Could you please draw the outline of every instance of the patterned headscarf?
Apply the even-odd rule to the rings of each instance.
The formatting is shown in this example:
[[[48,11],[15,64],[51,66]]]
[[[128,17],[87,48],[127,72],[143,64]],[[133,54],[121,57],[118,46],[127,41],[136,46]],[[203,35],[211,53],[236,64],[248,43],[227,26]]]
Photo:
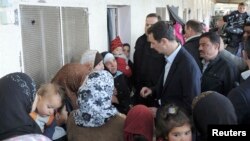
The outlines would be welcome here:
[[[117,110],[115,108],[111,103],[111,101],[113,93],[114,85],[114,81],[112,75],[108,72],[104,70],[100,70],[102,71],[96,71],[92,72],[79,89],[78,93],[78,97],[77,101],[80,108],[73,113],[76,125],[83,127],[98,127],[104,125],[110,118],[116,114],[117,114]]]
[[[29,134],[36,133],[41,133],[41,131],[37,124],[32,119],[29,115],[35,96],[36,90],[34,81],[27,75],[23,73],[12,73],[5,76],[0,79],[0,116],[0,140],[1,140],[14,136]]]

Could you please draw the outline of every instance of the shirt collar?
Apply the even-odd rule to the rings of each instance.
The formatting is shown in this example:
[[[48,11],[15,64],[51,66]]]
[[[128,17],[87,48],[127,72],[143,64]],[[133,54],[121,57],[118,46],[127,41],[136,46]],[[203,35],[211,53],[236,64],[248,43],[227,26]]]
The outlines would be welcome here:
[[[205,59],[201,59],[203,60],[201,61],[203,65],[210,63],[208,62],[210,61],[206,62],[208,61],[205,61]]]
[[[201,59],[203,60],[201,61],[203,65],[208,64],[213,64],[219,60],[220,56],[220,54],[219,54],[212,60],[208,60],[210,61],[206,62],[205,59]]]
[[[164,56],[166,61],[167,62],[172,64],[172,63],[174,60],[177,54],[181,48],[181,47],[180,43],[177,48],[176,48],[174,52],[173,52],[168,56]]]
[[[196,37],[202,36],[200,35],[202,34],[198,34],[193,36],[192,36],[187,39],[186,38],[186,42],[187,42],[192,39]]]

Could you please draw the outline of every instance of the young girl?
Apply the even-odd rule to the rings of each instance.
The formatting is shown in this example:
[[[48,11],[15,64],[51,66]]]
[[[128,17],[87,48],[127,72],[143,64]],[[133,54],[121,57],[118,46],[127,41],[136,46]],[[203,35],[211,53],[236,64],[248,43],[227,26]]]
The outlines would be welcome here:
[[[192,141],[191,121],[190,120],[188,116],[178,107],[172,104],[171,105],[167,105],[163,107],[157,111],[156,122],[156,136],[158,139],[158,141],[181,141],[179,140],[186,141]]]
[[[30,115],[36,122],[39,126],[42,132],[44,132],[45,126],[50,126],[54,120],[54,114],[55,111],[63,106],[64,106],[64,91],[57,85],[53,83],[49,83],[41,86],[38,91],[34,102],[32,108]]]

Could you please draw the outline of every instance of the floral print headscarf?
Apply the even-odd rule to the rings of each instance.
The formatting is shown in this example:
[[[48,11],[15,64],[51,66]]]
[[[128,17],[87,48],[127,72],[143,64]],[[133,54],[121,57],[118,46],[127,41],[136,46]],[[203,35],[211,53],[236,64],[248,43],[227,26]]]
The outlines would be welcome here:
[[[73,114],[76,125],[83,127],[98,127],[104,125],[110,118],[116,114],[117,114],[117,112],[116,108],[112,105],[111,101],[113,93],[114,85],[114,81],[112,75],[108,72],[104,70],[100,70],[102,71],[96,71],[92,72],[79,89],[78,93],[78,97],[77,101],[79,106],[79,109],[74,112]]]

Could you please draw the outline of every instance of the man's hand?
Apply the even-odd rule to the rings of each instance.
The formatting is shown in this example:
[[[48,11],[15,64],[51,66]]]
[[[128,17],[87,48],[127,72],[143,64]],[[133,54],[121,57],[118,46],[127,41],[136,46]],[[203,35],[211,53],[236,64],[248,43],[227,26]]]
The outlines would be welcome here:
[[[145,98],[149,95],[152,94],[152,90],[151,89],[147,87],[143,87],[140,92],[141,97]]]

